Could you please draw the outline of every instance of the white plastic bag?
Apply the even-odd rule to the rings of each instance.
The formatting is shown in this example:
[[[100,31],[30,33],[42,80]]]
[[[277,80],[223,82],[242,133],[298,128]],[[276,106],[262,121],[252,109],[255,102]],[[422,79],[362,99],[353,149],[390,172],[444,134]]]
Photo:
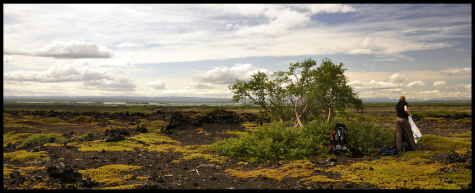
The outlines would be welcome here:
[[[412,133],[413,131],[413,135],[416,145],[418,140],[418,138],[419,140],[422,135],[421,133],[415,124],[411,116],[409,116],[408,119],[409,123],[411,127]]]

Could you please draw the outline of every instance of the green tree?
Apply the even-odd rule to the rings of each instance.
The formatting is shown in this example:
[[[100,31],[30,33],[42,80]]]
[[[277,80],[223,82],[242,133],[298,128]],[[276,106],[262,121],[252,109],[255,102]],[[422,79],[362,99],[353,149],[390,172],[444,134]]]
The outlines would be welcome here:
[[[289,71],[281,71],[274,74],[278,79],[282,79],[287,85],[285,88],[285,95],[287,99],[291,103],[288,107],[291,112],[293,112],[293,116],[291,116],[294,121],[298,126],[303,127],[303,123],[302,118],[305,118],[308,111],[309,104],[306,100],[307,96],[312,92],[311,87],[315,82],[315,78],[313,74],[316,69],[314,68],[317,64],[316,61],[309,59],[305,60],[302,62],[290,63]]]
[[[357,98],[357,94],[353,91],[352,87],[347,84],[347,77],[343,74],[346,69],[342,69],[343,63],[335,65],[328,59],[323,60],[322,65],[318,67],[316,61],[310,58],[302,62],[290,63],[289,71],[280,71],[273,73],[270,79],[265,73],[259,72],[253,75],[250,81],[236,80],[236,84],[229,85],[229,89],[234,93],[233,102],[249,101],[254,105],[259,106],[269,113],[273,119],[277,120],[282,123],[288,118],[297,125],[303,128],[305,120],[319,116],[326,116],[326,120],[330,121],[335,114],[335,110],[342,112],[347,106],[353,106],[359,109],[363,109],[362,100]]]
[[[251,80],[247,82],[240,80],[236,80],[236,84],[230,85],[227,87],[234,92],[233,101],[237,102],[244,101],[246,106],[248,101],[253,105],[259,106],[269,113],[273,119],[283,123],[285,106],[283,98],[284,98],[284,90],[280,85],[278,81],[271,81],[264,72],[259,72],[253,75]]]
[[[328,123],[335,115],[335,110],[342,112],[348,107],[353,107],[359,110],[363,110],[363,105],[362,100],[357,97],[357,94],[349,84],[348,86],[348,78],[344,74],[343,62],[338,65],[333,64],[330,59],[325,58],[320,66],[312,73],[315,80],[310,92],[307,103],[312,104],[315,114],[320,114],[326,117]]]

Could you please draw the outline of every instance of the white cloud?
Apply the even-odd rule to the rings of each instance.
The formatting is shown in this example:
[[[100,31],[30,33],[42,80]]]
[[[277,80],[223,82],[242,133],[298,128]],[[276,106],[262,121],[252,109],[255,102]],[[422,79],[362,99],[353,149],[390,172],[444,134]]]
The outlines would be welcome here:
[[[462,69],[449,69],[441,72],[442,75],[447,76],[466,76],[471,75],[471,67],[466,67]]]
[[[302,7],[308,8],[311,12],[312,14],[325,13],[335,13],[342,12],[340,13],[355,12],[356,10],[356,9],[348,5],[334,4],[313,4],[311,5],[303,5]]]
[[[411,82],[406,86],[411,87],[420,87],[425,85],[425,82],[421,81],[415,81]]]
[[[154,89],[166,89],[166,84],[164,82],[160,80],[156,80],[156,81],[149,82],[145,84],[145,85],[150,87]]]
[[[226,67],[216,67],[211,70],[197,73],[193,74],[193,78],[201,82],[219,84],[234,84],[236,81],[236,79],[241,80],[249,80],[253,74],[255,74],[260,71],[270,75],[270,71],[266,69],[260,69],[255,67],[251,64],[239,64],[230,68]]]
[[[196,89],[212,89],[216,87],[212,86],[212,84],[208,83],[204,83],[194,82],[190,84],[190,87]]]
[[[309,15],[295,11],[293,11],[288,8],[284,9],[267,9],[263,14],[268,17],[271,22],[255,26],[242,26],[238,27],[237,34],[240,35],[247,35],[256,36],[254,35],[263,36],[267,36],[274,37],[281,34],[294,27],[302,26],[303,25],[310,20]]]
[[[135,90],[135,85],[126,77],[118,76],[104,70],[85,66],[74,65],[69,63],[66,64],[62,63],[56,63],[46,70],[42,71],[13,71],[4,73],[4,81],[21,81],[50,83],[71,82],[80,82],[85,89],[96,89],[119,90]]]
[[[107,47],[103,46],[99,46],[92,42],[83,42],[75,40],[72,40],[68,42],[60,41],[54,41],[40,49],[31,51],[27,50],[18,50],[8,49],[8,48],[4,50],[4,54],[9,55],[28,55],[44,57],[65,58],[70,58],[68,59],[77,58],[108,58],[112,57],[112,53]]]
[[[443,81],[435,81],[433,84],[434,87],[438,87],[447,85],[447,82]]]
[[[462,88],[463,87],[468,90],[471,91],[472,85],[473,84],[462,84]]]
[[[404,75],[399,74],[401,73],[396,73],[392,75],[389,78],[390,81],[393,82],[401,82],[409,79]]]
[[[257,16],[262,14],[265,10],[269,9],[269,7],[275,7],[275,5],[257,4],[210,4],[208,5],[201,5],[204,7],[210,8],[214,9],[219,10],[225,13],[232,14],[248,16]]]
[[[398,89],[403,86],[401,85],[403,84],[397,84],[392,82],[378,81],[372,80],[368,82],[355,80],[356,81],[351,81],[349,84],[353,86],[356,90],[365,90],[384,89]]]
[[[4,54],[3,59],[3,63],[6,64],[4,63],[9,63],[13,62],[12,58],[9,56],[5,56]]]

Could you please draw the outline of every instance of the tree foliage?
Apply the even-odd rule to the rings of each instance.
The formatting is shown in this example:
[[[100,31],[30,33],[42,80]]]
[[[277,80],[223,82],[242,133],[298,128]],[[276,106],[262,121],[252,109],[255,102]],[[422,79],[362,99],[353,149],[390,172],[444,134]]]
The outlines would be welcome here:
[[[253,75],[250,81],[236,80],[236,84],[229,85],[229,89],[234,93],[233,102],[244,102],[259,106],[269,113],[273,119],[282,123],[288,120],[303,128],[305,122],[312,119],[324,117],[328,123],[334,116],[336,111],[344,112],[345,108],[352,106],[359,110],[363,108],[362,101],[357,96],[352,87],[348,85],[348,79],[344,74],[343,63],[336,65],[332,63],[330,59],[325,58],[320,66],[317,67],[316,61],[310,58],[302,62],[290,63],[289,71],[280,71],[273,73],[270,78],[266,73],[259,72]]]

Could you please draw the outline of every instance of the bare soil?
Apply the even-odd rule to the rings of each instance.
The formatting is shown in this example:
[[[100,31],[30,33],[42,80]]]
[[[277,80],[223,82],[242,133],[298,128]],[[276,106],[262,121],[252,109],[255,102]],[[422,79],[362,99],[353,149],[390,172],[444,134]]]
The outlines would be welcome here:
[[[105,188],[96,182],[78,177],[77,170],[91,169],[112,164],[121,164],[139,166],[144,166],[132,172],[133,177],[126,184],[143,184],[135,189],[245,189],[249,190],[268,189],[300,190],[315,189],[380,189],[376,186],[367,184],[329,183],[323,183],[307,185],[300,182],[299,178],[287,178],[280,182],[262,177],[243,179],[234,177],[224,171],[228,169],[233,169],[240,167],[245,170],[280,167],[281,163],[250,163],[243,165],[238,165],[239,160],[231,159],[222,164],[213,163],[205,159],[183,160],[178,163],[171,163],[172,160],[176,160],[182,157],[181,153],[167,152],[150,152],[138,150],[133,152],[79,152],[76,147],[65,145],[58,147],[47,147],[39,145],[23,149],[27,151],[46,151],[50,159],[46,161],[21,162],[6,160],[2,163],[19,167],[36,166],[45,166],[45,170],[33,172],[26,176],[15,173],[8,178],[4,178],[4,189],[11,189],[26,181],[38,181],[48,179],[49,188],[55,189],[98,188]],[[226,130],[244,131],[243,122],[255,122],[256,116],[250,113],[239,114],[235,113],[217,112],[205,115],[194,112],[157,112],[153,118],[163,120],[168,123],[166,127],[162,128],[164,134],[175,140],[180,141],[182,145],[200,145],[211,144],[218,140],[230,137],[236,137],[236,135],[226,134]],[[70,142],[76,140],[71,136],[80,136],[90,131],[94,133],[89,140],[97,140],[107,138],[105,132],[98,132],[97,125],[83,124],[74,126],[40,125],[36,124],[34,129],[26,128],[4,127],[2,132],[6,133],[11,131],[22,132],[29,132],[60,133]],[[471,131],[471,124],[464,124],[449,118],[444,126],[435,126],[421,130],[422,134],[448,135],[467,132]],[[382,155],[358,156],[337,155],[336,159],[328,160],[316,157],[312,161],[319,167],[332,167],[339,164],[350,164],[378,159]],[[340,175],[315,171],[320,175],[325,175],[333,179],[340,179]],[[20,150],[7,145],[2,149],[4,153]],[[136,179],[137,175],[150,177],[145,181]],[[415,124],[430,124],[419,118]],[[70,181],[77,182],[77,186],[68,185]],[[130,132],[129,137],[140,132]],[[199,128],[203,129],[199,134],[195,131]],[[440,155],[442,159],[446,155]],[[27,186],[22,188],[32,188]]]

